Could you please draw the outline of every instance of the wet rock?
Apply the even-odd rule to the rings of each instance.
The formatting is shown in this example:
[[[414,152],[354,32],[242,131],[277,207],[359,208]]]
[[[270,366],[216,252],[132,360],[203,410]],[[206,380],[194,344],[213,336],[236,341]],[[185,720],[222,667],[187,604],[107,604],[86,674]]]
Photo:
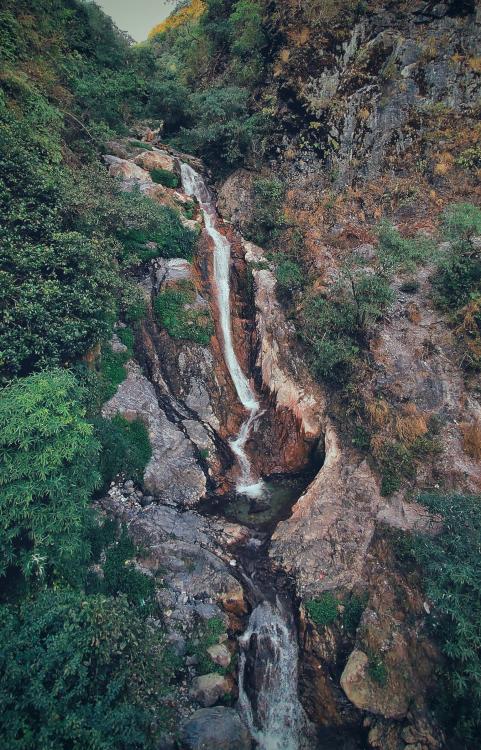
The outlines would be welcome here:
[[[194,679],[190,691],[191,698],[199,703],[204,707],[211,707],[222,697],[231,692],[231,683],[224,676],[217,673],[210,673],[208,674],[199,676]]]
[[[251,750],[252,745],[249,734],[238,713],[234,709],[220,706],[215,708],[199,709],[180,725],[180,744],[181,750]]]

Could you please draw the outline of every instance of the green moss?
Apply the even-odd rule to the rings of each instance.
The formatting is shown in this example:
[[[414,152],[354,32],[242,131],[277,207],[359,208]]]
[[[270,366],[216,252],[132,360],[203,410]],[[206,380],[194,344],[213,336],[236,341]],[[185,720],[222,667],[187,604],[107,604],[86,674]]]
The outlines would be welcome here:
[[[344,609],[342,617],[344,626],[346,631],[349,635],[354,636],[358,627],[368,599],[368,595],[364,593],[361,597],[355,594],[350,594],[344,602]]]
[[[153,151],[153,146],[149,143],[136,140],[130,140],[129,143],[130,146],[137,148],[149,151]]]
[[[383,660],[381,656],[377,654],[370,653],[369,656],[368,669],[368,673],[372,680],[382,687],[386,685],[388,677],[388,672]]]
[[[214,328],[209,308],[197,308],[193,306],[196,301],[196,291],[194,285],[189,281],[178,282],[175,287],[171,287],[159,293],[154,304],[154,310],[159,321],[164,326],[171,337],[178,340],[189,340],[207,347],[214,332]]]
[[[336,620],[339,614],[338,609],[339,602],[338,601],[331,592],[326,592],[318,599],[314,599],[306,601],[305,606],[307,612],[311,620],[319,627],[327,626]]]
[[[139,420],[129,421],[120,415],[116,415],[112,420],[97,418],[93,420],[96,435],[102,447],[102,451],[100,459],[100,469],[103,481],[104,490],[106,490],[112,480],[121,473],[138,483],[142,482],[145,468],[152,455],[152,451],[147,430],[144,424]]]
[[[160,168],[154,168],[150,173],[152,179],[154,183],[160,184],[166,187],[171,188],[176,188],[179,186],[180,182],[179,178],[173,173],[167,170]]]

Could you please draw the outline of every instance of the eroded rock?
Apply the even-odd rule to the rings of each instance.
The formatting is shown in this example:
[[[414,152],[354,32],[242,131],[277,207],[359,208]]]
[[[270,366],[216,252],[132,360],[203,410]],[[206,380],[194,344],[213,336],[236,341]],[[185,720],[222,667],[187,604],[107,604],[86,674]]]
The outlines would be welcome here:
[[[144,485],[146,490],[163,501],[177,504],[184,507],[193,507],[206,493],[206,478],[197,460],[193,444],[180,428],[169,419],[159,405],[153,385],[141,372],[140,367],[131,360],[127,365],[127,378],[119,387],[116,394],[103,406],[102,415],[110,418],[119,413],[129,420],[140,419],[147,427],[152,448],[152,456],[145,470],[144,477]]]

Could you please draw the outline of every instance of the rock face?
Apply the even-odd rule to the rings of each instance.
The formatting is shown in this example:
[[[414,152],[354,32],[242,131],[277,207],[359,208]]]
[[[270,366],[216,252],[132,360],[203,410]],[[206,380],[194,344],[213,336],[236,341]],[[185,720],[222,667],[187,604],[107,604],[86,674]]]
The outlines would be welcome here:
[[[170,421],[159,405],[154,387],[141,372],[139,366],[131,360],[127,365],[128,378],[119,386],[116,394],[104,406],[102,412],[104,417],[111,417],[118,413],[130,420],[140,419],[147,427],[152,448],[152,456],[145,470],[144,483],[146,490],[164,502],[170,502],[186,507],[193,507],[206,493],[206,477],[199,465],[191,441],[180,428]]]
[[[251,750],[252,744],[247,729],[241,721],[239,715],[234,709],[219,706],[214,708],[198,710],[182,723],[180,730],[180,743],[182,750]]]

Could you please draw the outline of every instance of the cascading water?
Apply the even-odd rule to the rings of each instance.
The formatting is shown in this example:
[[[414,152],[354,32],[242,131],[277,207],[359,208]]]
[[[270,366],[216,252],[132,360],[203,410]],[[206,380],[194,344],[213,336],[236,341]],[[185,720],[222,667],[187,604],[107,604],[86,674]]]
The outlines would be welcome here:
[[[247,629],[239,640],[241,648],[239,668],[239,704],[244,718],[253,737],[261,750],[299,750],[310,747],[308,722],[297,695],[298,683],[297,667],[298,661],[298,648],[295,627],[289,624],[289,617],[278,600],[275,605],[263,600],[252,612]]]
[[[245,583],[251,588],[254,600],[260,602],[252,612],[247,629],[240,639],[239,692],[239,706],[244,719],[260,750],[307,750],[306,738],[308,723],[297,695],[297,673],[298,653],[297,634],[290,609],[277,599],[275,604],[264,599],[263,591],[254,586],[251,578],[245,575]],[[262,480],[253,478],[251,465],[245,447],[254,423],[261,416],[260,405],[237,359],[233,344],[230,305],[230,242],[216,228],[217,216],[215,206],[202,177],[186,164],[181,165],[183,190],[197,199],[203,213],[206,231],[214,242],[214,272],[225,361],[240,401],[249,414],[231,445],[238,460],[241,475],[237,485],[238,493],[257,498],[264,493],[266,486]]]
[[[254,423],[261,415],[259,402],[240,366],[233,347],[230,306],[230,261],[231,247],[229,241],[216,229],[217,213],[210,194],[201,176],[184,162],[181,166],[182,185],[186,194],[195,197],[198,201],[204,217],[206,231],[214,242],[214,275],[216,284],[220,323],[223,341],[224,358],[240,401],[249,414],[248,418],[242,425],[238,435],[230,444],[238,460],[241,475],[237,485],[237,492],[250,497],[260,497],[264,491],[264,481],[252,477],[251,465],[245,447]]]

